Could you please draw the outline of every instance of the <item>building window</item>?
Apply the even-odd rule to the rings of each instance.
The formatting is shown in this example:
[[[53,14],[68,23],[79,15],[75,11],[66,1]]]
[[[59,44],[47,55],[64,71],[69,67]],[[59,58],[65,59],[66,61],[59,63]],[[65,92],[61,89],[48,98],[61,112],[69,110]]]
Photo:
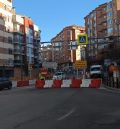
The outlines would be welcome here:
[[[108,16],[104,15],[104,19],[108,18],[106,17]]]
[[[112,9],[112,2],[110,2],[109,4],[108,2],[107,9],[109,9],[107,10]]]
[[[29,38],[29,43],[32,44],[33,42],[33,38]]]
[[[107,24],[107,23],[103,23],[103,24],[106,28]]]
[[[26,43],[29,43],[29,37],[26,37]]]
[[[33,30],[31,29],[29,29],[29,32],[30,36],[33,36]]]
[[[12,37],[8,37],[8,43],[12,43]]]
[[[109,27],[110,24],[111,26],[113,22],[112,19],[108,19],[107,23]]]
[[[8,50],[8,54],[12,55],[13,54],[13,50],[9,48]]]
[[[6,11],[6,5],[5,5],[3,7]]]
[[[107,15],[108,17],[112,17],[113,16],[112,12],[108,12]]]
[[[17,24],[14,24],[13,27],[14,31],[17,31]]]
[[[108,9],[106,7],[102,10],[106,11]]]
[[[70,31],[67,31],[67,37],[70,38]]]
[[[1,31],[5,31],[5,26],[1,25],[0,25],[0,29]]]
[[[108,34],[112,34],[113,32],[113,28],[111,27],[112,28],[108,28]]]
[[[4,37],[0,36],[0,42],[3,42],[4,41]]]
[[[19,35],[19,43],[23,43],[24,41],[24,37]]]

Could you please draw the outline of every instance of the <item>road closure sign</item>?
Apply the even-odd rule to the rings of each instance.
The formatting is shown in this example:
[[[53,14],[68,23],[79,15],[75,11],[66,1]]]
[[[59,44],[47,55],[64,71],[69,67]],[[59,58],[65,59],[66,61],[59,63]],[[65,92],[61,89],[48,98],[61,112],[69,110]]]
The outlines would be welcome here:
[[[85,69],[87,66],[87,61],[83,60],[85,61],[79,60],[78,59],[75,63],[75,68],[78,69]]]
[[[88,43],[88,35],[86,34],[81,34],[79,35],[78,36],[78,40],[77,38],[78,45],[87,45]]]

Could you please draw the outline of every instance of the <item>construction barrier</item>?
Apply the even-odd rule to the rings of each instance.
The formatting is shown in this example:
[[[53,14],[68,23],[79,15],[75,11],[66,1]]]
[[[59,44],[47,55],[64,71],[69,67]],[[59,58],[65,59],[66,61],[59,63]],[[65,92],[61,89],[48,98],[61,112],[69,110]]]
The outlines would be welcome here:
[[[20,87],[29,86],[29,80],[24,80],[20,81],[17,81],[17,87]]]
[[[51,88],[53,84],[53,80],[46,80],[45,83],[44,88]]]
[[[52,87],[55,88],[61,88],[62,82],[62,80],[53,80],[53,84]]]
[[[82,79],[82,82],[81,87],[89,87],[89,86],[91,83],[91,79]]]
[[[36,80],[29,80],[29,85],[31,86],[35,84]]]
[[[101,79],[95,79],[91,80],[91,83],[89,87],[92,88],[100,88],[102,81]]]
[[[36,86],[34,87],[38,89],[47,88],[78,88],[85,87],[96,88],[100,88],[101,84],[102,84],[102,80],[100,79],[70,79],[68,80],[31,80],[25,81],[27,80],[17,81],[12,81],[12,87],[17,87],[32,86]]]
[[[12,86],[13,88],[17,87],[17,81],[12,81]]]
[[[61,88],[66,88],[64,87],[69,88],[71,84],[71,80],[63,80],[63,82],[61,86]]]
[[[70,86],[72,88],[80,88],[81,84],[82,84],[82,80],[80,79],[72,79],[72,82]]]
[[[35,87],[35,88],[40,89],[44,88],[45,82],[45,80],[36,80]]]

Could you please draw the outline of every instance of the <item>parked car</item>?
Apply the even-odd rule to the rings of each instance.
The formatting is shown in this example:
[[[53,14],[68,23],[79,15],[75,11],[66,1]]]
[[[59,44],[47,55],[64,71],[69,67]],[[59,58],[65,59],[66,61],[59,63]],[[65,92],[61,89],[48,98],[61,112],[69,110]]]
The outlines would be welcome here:
[[[67,78],[66,77],[65,73],[63,72],[58,72],[53,75],[53,80],[59,79],[57,80],[59,80]]]
[[[92,65],[90,68],[90,78],[102,78],[103,76],[102,66],[100,65]]]
[[[0,89],[2,89],[6,88],[11,89],[12,87],[12,81],[8,79],[10,78],[5,77],[0,77]]]

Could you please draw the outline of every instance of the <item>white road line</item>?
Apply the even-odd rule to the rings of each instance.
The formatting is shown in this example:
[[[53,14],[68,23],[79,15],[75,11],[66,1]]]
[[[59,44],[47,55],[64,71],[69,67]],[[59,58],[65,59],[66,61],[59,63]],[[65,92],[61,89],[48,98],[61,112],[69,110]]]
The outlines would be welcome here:
[[[59,121],[64,119],[69,116],[74,112],[75,112],[75,108],[74,107],[71,111],[57,119],[59,120]]]

